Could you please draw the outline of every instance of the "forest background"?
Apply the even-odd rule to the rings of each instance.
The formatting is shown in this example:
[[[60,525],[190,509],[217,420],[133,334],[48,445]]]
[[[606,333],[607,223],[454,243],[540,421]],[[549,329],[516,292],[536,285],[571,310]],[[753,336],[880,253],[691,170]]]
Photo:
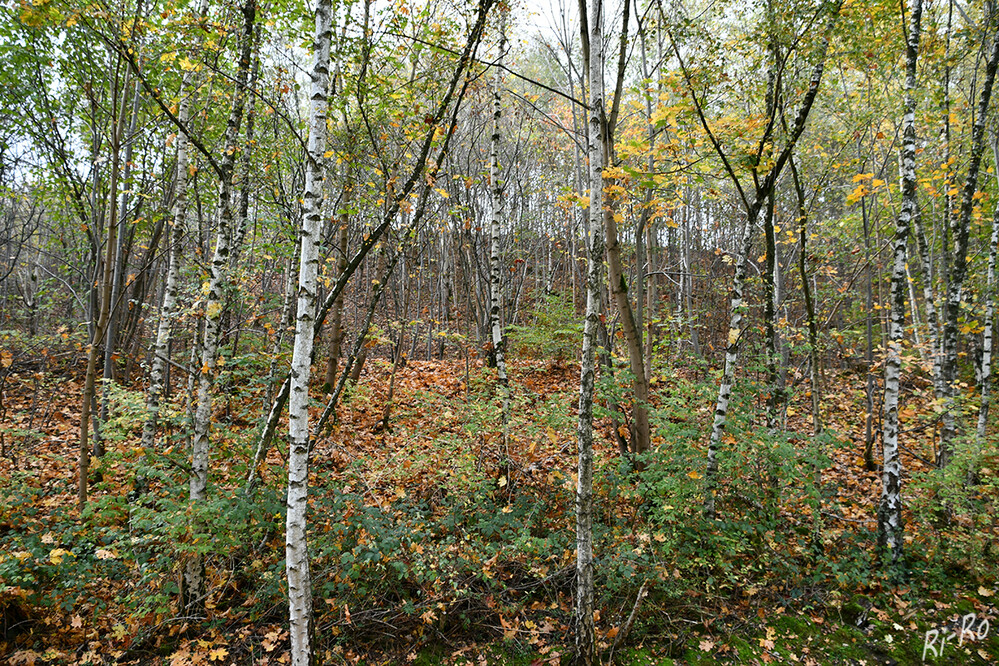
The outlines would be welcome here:
[[[994,663],[999,656],[996,634],[997,447],[990,405],[999,213],[997,116],[992,98],[999,57],[999,9],[994,2],[847,0],[527,3],[294,0],[108,4],[70,0],[3,0],[0,38],[0,657],[15,664],[526,663]]]

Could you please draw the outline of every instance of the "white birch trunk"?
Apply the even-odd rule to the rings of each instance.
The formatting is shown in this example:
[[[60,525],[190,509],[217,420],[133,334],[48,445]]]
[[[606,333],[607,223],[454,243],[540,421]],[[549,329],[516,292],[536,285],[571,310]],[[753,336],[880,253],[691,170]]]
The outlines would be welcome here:
[[[601,305],[604,253],[603,222],[603,150],[602,131],[604,108],[602,72],[603,67],[602,0],[592,0],[589,19],[589,35],[583,33],[584,43],[588,40],[589,48],[587,74],[589,88],[588,143],[590,199],[587,235],[588,239],[586,306],[581,356],[580,394],[578,414],[578,460],[576,498],[576,596],[574,609],[576,662],[588,666],[595,662],[595,637],[593,610],[594,583],[592,530],[593,518],[593,405],[595,370],[595,353]]]
[[[219,222],[209,281],[205,297],[204,329],[191,451],[191,472],[189,482],[189,498],[192,505],[206,499],[210,444],[209,435],[212,412],[212,391],[214,386],[220,328],[224,306],[224,290],[228,275],[232,213],[232,181],[238,137],[244,106],[256,5],[254,0],[248,0],[242,10],[244,21],[240,42],[240,62],[236,79],[236,87],[224,137],[224,150],[220,164],[220,179],[217,211]],[[203,559],[199,556],[191,556],[185,564],[183,604],[200,606],[205,596]]]
[[[728,408],[734,383],[744,312],[744,296],[743,292],[746,276],[746,267],[751,249],[753,231],[758,213],[758,207],[754,207],[747,218],[740,244],[740,252],[737,258],[730,305],[730,315],[723,373],[720,384],[708,447],[706,480],[705,514],[712,519],[715,514],[715,498],[718,480],[718,451],[726,425]]]
[[[172,210],[168,243],[169,251],[168,267],[156,336],[152,349],[149,384],[146,401],[146,420],[144,424],[141,441],[143,448],[149,449],[154,446],[160,410],[160,400],[164,392],[164,380],[168,363],[173,321],[177,304],[177,287],[181,262],[182,246],[188,211],[188,193],[190,154],[190,142],[185,132],[179,130],[176,135],[175,198]],[[184,73],[180,87],[178,117],[179,123],[185,127],[189,125],[197,72],[192,69]],[[197,11],[198,17],[203,17],[208,7],[208,0],[202,0]]]
[[[907,285],[906,269],[908,236],[913,219],[918,213],[916,193],[916,141],[915,120],[916,102],[914,97],[922,5],[921,0],[911,0],[909,33],[906,47],[907,69],[901,162],[901,206],[893,242],[893,267],[890,292],[889,340],[885,365],[885,390],[884,405],[882,494],[878,510],[878,545],[881,556],[886,557],[885,564],[894,568],[902,564],[903,538],[901,487],[901,465],[898,446],[898,409],[901,362],[901,346],[904,335],[904,314]]]
[[[989,248],[989,256],[985,289],[986,307],[982,346],[982,355],[980,367],[980,382],[981,398],[976,432],[979,448],[985,439],[990,405],[990,395],[991,373],[993,341],[993,325],[995,314],[995,280],[997,253],[997,246],[999,246],[999,206],[994,213]],[[999,137],[993,136],[993,153],[999,158]]]
[[[490,147],[490,180],[491,196],[490,243],[490,308],[489,312],[492,347],[497,370],[497,381],[501,393],[502,409],[503,447],[507,446],[510,403],[510,389],[505,359],[505,350],[502,307],[503,299],[500,237],[503,218],[503,197],[504,181],[501,176],[501,167],[499,163],[499,149],[501,142],[500,122],[502,113],[501,96],[502,71],[506,41],[505,33],[506,23],[506,12],[501,8],[497,65],[494,76],[492,133]],[[442,306],[447,309],[447,302]]]
[[[306,166],[301,233],[296,329],[291,370],[291,384],[289,402],[289,448],[286,535],[286,572],[288,584],[291,658],[293,666],[310,666],[313,660],[314,632],[312,613],[312,585],[307,540],[307,509],[309,454],[309,383],[314,340],[319,253],[322,231],[321,205],[324,175],[323,163],[327,134],[326,124],[332,21],[330,0],[317,0],[315,13],[314,64],[311,79],[308,156]]]
[[[183,132],[178,132],[176,136],[177,152],[174,181],[175,199],[171,212],[168,267],[156,338],[152,348],[149,386],[146,399],[146,417],[141,440],[143,448],[150,449],[155,445],[155,438],[160,409],[160,400],[164,391],[164,380],[177,301],[177,289],[188,204],[188,191],[190,155],[188,136]],[[181,84],[178,120],[185,126],[189,123],[196,71],[185,71]]]

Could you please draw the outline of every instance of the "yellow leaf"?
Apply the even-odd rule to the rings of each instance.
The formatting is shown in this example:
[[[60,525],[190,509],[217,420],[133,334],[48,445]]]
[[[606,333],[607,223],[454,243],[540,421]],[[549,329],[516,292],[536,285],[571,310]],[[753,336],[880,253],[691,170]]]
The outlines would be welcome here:
[[[324,153],[323,157],[327,159],[328,159],[334,156],[335,152],[336,151],[330,150]]]
[[[498,484],[501,488],[506,486],[507,484],[507,477],[505,476],[501,476],[498,481]]]
[[[69,556],[74,557],[73,553],[67,550],[60,548],[56,548],[50,552],[49,557],[50,561],[56,565],[61,564],[65,556]]]
[[[978,588],[978,593],[980,596],[987,597],[991,596],[995,593],[993,590],[985,588],[983,585]]]
[[[225,659],[228,654],[228,650],[224,647],[220,647],[209,652],[209,661],[221,661]]]
[[[701,476],[697,471],[692,470],[686,475],[690,478],[696,480],[702,478],[702,474]]]
[[[13,358],[12,354],[8,351],[3,351],[0,355],[0,365],[4,368],[10,368],[13,362]]]
[[[730,328],[728,336],[728,342],[729,346],[735,345],[739,338],[741,332],[739,328]]]
[[[435,188],[435,190],[441,197],[446,199],[450,197],[449,196],[448,192],[441,188]]]

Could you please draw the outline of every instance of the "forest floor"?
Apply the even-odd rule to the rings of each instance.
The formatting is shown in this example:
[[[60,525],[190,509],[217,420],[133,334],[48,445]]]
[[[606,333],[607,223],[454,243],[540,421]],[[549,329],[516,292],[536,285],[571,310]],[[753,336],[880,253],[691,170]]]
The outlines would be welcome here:
[[[797,663],[824,664],[999,663],[995,568],[991,543],[999,540],[993,495],[988,521],[958,513],[951,520],[969,529],[931,533],[932,520],[906,513],[912,574],[902,584],[890,584],[871,564],[880,473],[863,467],[864,395],[862,376],[829,372],[823,410],[829,431],[818,516],[802,490],[814,449],[808,400],[800,391],[788,410],[788,436],[775,443],[759,440],[751,422],[735,426],[727,444],[752,443],[724,490],[732,497],[715,527],[699,527],[695,497],[712,384],[687,371],[656,377],[657,450],[675,466],[634,484],[622,475],[610,417],[601,418],[597,454],[598,585],[604,585],[597,625],[603,660],[619,664]],[[506,446],[495,425],[489,370],[474,361],[410,362],[397,373],[390,429],[382,427],[391,366],[371,359],[360,384],[345,400],[331,434],[318,440],[313,454],[311,516],[317,623],[325,664],[556,664],[569,654],[573,563],[571,503],[575,466],[574,415],[578,368],[568,363],[513,361],[515,412]],[[79,354],[48,352],[48,359],[5,356],[0,415],[0,655],[6,664],[280,664],[288,661],[281,581],[283,546],[280,509],[285,451],[275,445],[260,468],[271,522],[252,513],[253,537],[227,534],[223,525],[207,563],[212,590],[202,619],[181,616],[172,594],[181,556],[193,548],[183,520],[138,524],[127,501],[135,471],[155,463],[163,499],[151,514],[183,517],[184,455],[180,443],[151,456],[137,445],[141,385],[117,392],[107,433],[109,454],[99,465],[90,509],[82,518],[76,506],[76,460],[82,376]],[[259,394],[241,392],[237,375],[217,400],[211,483],[217,496],[237,506],[252,445],[250,417],[261,409]],[[903,409],[906,481],[930,474],[932,411],[925,387],[911,387]],[[788,446],[802,455],[782,476],[768,468],[760,449]],[[784,489],[768,504],[767,473]],[[682,436],[689,441],[686,457],[668,452]],[[909,505],[932,491],[920,486],[906,494]]]

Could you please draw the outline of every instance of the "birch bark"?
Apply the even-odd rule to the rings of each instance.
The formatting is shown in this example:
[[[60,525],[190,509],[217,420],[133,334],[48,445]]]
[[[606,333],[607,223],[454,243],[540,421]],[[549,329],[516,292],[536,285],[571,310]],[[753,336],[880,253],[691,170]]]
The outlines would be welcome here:
[[[993,332],[993,326],[995,315],[995,282],[997,251],[999,247],[999,206],[993,214],[992,227],[989,248],[989,255],[985,291],[986,306],[985,319],[982,342],[982,355],[980,367],[980,385],[981,397],[976,432],[978,448],[985,439],[991,399],[990,390],[992,366]],[[999,160],[999,136],[993,135],[992,142],[993,155]],[[969,474],[969,479],[974,477],[973,469]]]
[[[885,365],[882,495],[878,509],[878,545],[880,553],[888,559],[884,563],[894,568],[902,564],[903,534],[901,488],[901,467],[898,445],[898,412],[901,345],[904,335],[904,320],[905,298],[907,288],[906,269],[908,236],[913,219],[918,213],[916,189],[916,141],[915,120],[916,102],[914,96],[919,43],[922,0],[911,0],[909,29],[906,48],[906,74],[901,161],[901,206],[893,242],[893,267],[890,292],[889,340]]]
[[[313,663],[314,631],[312,612],[312,584],[307,541],[307,516],[309,447],[309,383],[314,339],[319,251],[322,233],[321,207],[324,176],[324,155],[327,137],[326,125],[332,24],[331,0],[317,0],[315,13],[314,60],[311,82],[308,149],[303,196],[296,329],[291,368],[291,381],[289,405],[289,443],[286,539],[286,572],[288,583],[291,658],[293,666],[308,666]]]
[[[505,451],[508,438],[508,426],[510,407],[510,388],[505,359],[505,342],[503,332],[503,317],[502,310],[503,296],[501,262],[501,231],[503,219],[504,182],[499,161],[499,150],[502,138],[500,124],[502,113],[501,94],[502,72],[506,42],[506,11],[501,8],[497,65],[494,75],[493,88],[493,115],[490,148],[490,185],[491,189],[490,244],[490,308],[489,312],[492,350],[497,372],[497,381],[501,395],[502,411],[503,446]]]
[[[205,298],[204,328],[191,452],[191,472],[189,482],[189,497],[192,505],[206,500],[210,444],[209,438],[212,410],[212,396],[216,370],[220,325],[224,308],[224,286],[228,277],[232,215],[232,181],[239,130],[244,108],[256,10],[255,0],[247,0],[241,9],[243,17],[235,91],[224,135],[224,153],[219,163],[220,179],[217,211],[219,221],[210,275]],[[195,554],[186,561],[182,604],[186,607],[199,607],[205,597],[203,559]]]
[[[593,472],[593,405],[595,370],[595,353],[600,314],[604,253],[603,230],[603,146],[602,137],[604,106],[602,77],[604,60],[602,25],[602,0],[592,0],[588,22],[585,1],[580,1],[581,34],[589,96],[587,143],[590,197],[587,235],[588,239],[586,305],[580,367],[580,391],[577,434],[578,448],[577,482],[575,502],[576,526],[576,596],[574,610],[576,663],[591,666],[595,658],[595,634],[593,614],[593,544],[592,540],[593,512],[592,476]]]
[[[160,401],[164,391],[164,379],[168,361],[173,321],[177,304],[178,277],[181,263],[182,249],[188,205],[188,192],[190,156],[189,140],[185,132],[178,132],[176,136],[177,149],[174,180],[175,198],[171,213],[169,245],[169,259],[164,291],[155,340],[152,350],[149,385],[146,398],[146,417],[141,438],[142,448],[151,449],[155,444],[156,429],[160,411]],[[193,90],[196,80],[196,70],[186,70],[182,78],[178,114],[178,121],[186,126],[190,121]],[[203,0],[198,11],[198,16],[203,16],[207,10],[207,2]]]

